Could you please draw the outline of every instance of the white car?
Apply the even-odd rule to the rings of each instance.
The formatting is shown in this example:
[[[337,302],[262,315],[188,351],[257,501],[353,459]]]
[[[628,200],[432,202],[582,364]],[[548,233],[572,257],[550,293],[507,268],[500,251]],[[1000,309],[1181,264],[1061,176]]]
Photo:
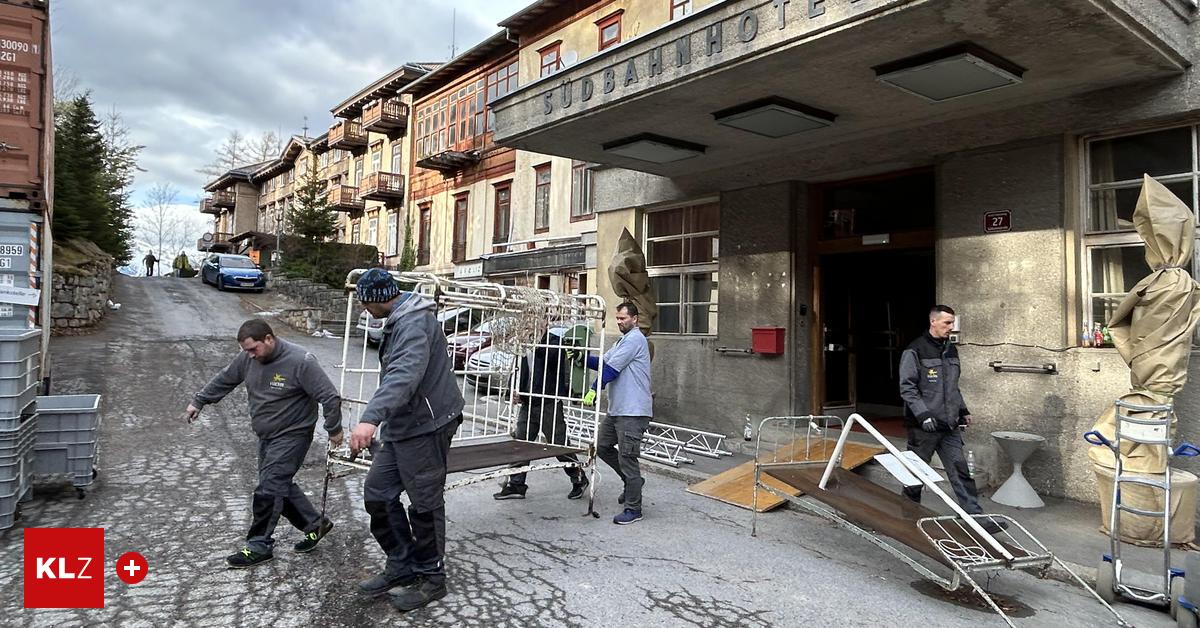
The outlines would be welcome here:
[[[466,381],[486,395],[496,391],[503,393],[512,385],[512,374],[518,367],[517,356],[493,346],[489,346],[471,354],[466,363]],[[564,324],[558,322],[548,330],[553,337],[562,338],[574,326],[581,323]]]

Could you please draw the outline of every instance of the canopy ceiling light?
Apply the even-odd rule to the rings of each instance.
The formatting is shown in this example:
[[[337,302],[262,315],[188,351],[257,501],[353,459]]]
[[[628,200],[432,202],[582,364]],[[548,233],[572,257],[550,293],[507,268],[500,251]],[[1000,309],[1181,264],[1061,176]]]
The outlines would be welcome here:
[[[713,116],[717,123],[772,138],[777,138],[830,126],[836,118],[835,114],[777,97],[769,97],[716,112]]]
[[[992,90],[1020,83],[1026,69],[972,43],[959,43],[951,46],[873,67],[878,80],[933,102],[939,102]]]
[[[606,152],[638,160],[656,163],[668,163],[682,160],[704,154],[706,146],[689,142],[648,133],[644,133],[602,144],[602,149]]]

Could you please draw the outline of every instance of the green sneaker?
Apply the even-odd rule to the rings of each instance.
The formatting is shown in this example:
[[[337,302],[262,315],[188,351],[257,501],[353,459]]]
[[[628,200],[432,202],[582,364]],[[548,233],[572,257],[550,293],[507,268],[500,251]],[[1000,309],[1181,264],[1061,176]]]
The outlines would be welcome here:
[[[227,565],[231,568],[248,568],[269,561],[273,558],[273,554],[268,553],[266,554],[255,552],[248,548],[244,548],[236,553],[231,555],[226,558]]]
[[[324,519],[321,523],[317,530],[306,533],[303,539],[294,545],[294,551],[301,553],[306,553],[312,551],[316,547],[320,540],[332,530],[334,524],[328,519]]]

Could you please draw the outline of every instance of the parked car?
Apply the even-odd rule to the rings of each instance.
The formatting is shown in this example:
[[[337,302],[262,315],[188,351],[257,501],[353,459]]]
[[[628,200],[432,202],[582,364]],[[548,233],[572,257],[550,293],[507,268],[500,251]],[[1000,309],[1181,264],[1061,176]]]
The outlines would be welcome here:
[[[491,330],[495,319],[490,319],[480,323],[469,330],[453,334],[447,337],[447,343],[453,362],[455,370],[463,370],[468,359],[471,355],[491,345]]]
[[[220,290],[234,289],[253,290],[260,293],[264,291],[266,286],[266,276],[255,262],[245,255],[216,254],[207,258],[201,267],[200,275],[203,282],[214,285]]]

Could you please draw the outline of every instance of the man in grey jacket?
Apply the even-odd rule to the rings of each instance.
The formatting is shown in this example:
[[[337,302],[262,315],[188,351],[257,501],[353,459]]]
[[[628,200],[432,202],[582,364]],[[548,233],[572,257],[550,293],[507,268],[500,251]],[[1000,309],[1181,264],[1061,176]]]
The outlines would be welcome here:
[[[955,319],[955,311],[947,305],[934,305],[929,314],[929,330],[910,344],[902,353],[899,369],[899,388],[905,407],[908,447],[928,464],[936,450],[960,505],[969,514],[983,513],[978,498],[978,491],[963,454],[964,443],[960,430],[971,424],[972,418],[959,389],[960,363],[956,345],[948,341]],[[920,503],[922,486],[904,488],[905,496]],[[997,532],[1003,524],[987,519],[980,524],[990,532]]]
[[[258,483],[252,497],[252,520],[244,549],[226,558],[228,566],[235,568],[251,567],[273,558],[273,533],[281,514],[306,536],[293,548],[300,553],[311,552],[334,525],[318,513],[294,480],[312,442],[319,403],[324,413],[326,430],[332,446],[338,446],[342,439],[340,395],[313,355],[301,347],[276,337],[268,324],[259,318],[244,322],[236,336],[243,351],[195,395],[184,414],[189,423],[195,420],[204,406],[218,402],[239,385],[245,382],[252,428],[258,438]]]
[[[446,340],[432,301],[417,294],[401,291],[389,273],[381,269],[372,269],[359,278],[355,288],[359,300],[373,317],[385,319],[379,346],[380,383],[349,440],[353,454],[369,447],[378,430],[380,443],[364,483],[364,505],[370,517],[370,531],[387,556],[384,572],[358,584],[361,592],[373,596],[390,593],[394,607],[404,612],[418,608],[447,595],[444,567],[445,522],[444,487],[450,442],[461,420],[465,404],[448,356]],[[407,491],[410,503],[407,513],[398,498]]]

